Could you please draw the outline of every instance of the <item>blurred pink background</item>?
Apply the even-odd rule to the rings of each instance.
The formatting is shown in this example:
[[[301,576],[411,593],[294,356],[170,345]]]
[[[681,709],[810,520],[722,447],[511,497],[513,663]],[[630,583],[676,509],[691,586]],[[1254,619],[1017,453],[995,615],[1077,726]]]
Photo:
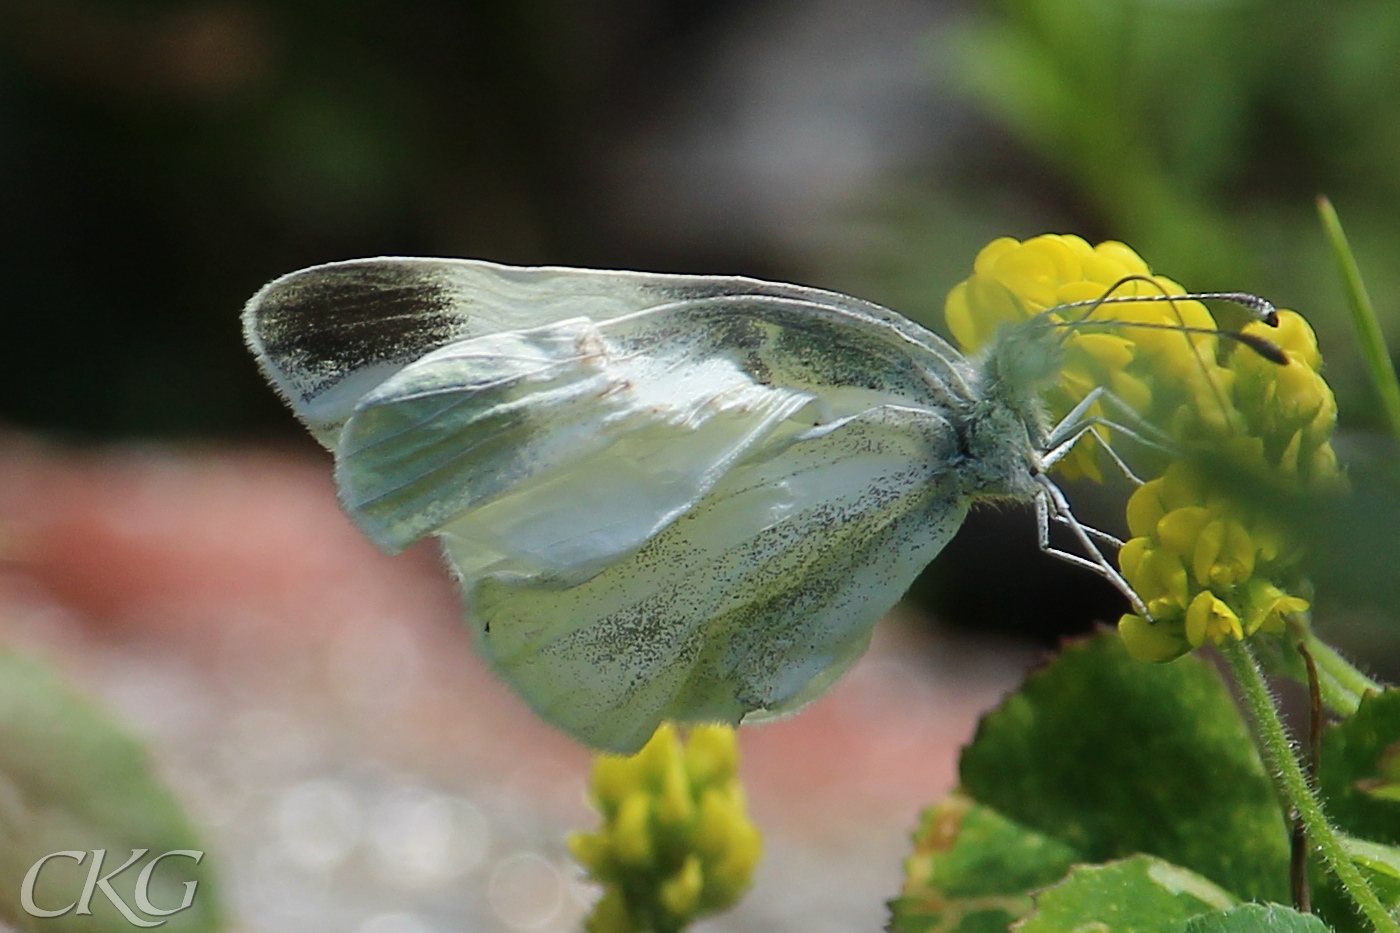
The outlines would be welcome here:
[[[542,724],[479,662],[461,625],[457,593],[430,543],[393,559],[377,552],[338,510],[327,461],[291,452],[143,447],[74,450],[11,434],[0,439],[0,616],[4,642],[46,658],[79,684],[103,697],[153,748],[165,775],[203,831],[238,929],[412,933],[467,929],[562,931],[575,928],[593,894],[564,854],[563,834],[596,823],[584,800],[589,753]],[[882,927],[919,810],[953,787],[958,746],[1034,658],[1023,649],[928,634],[897,614],[881,624],[872,651],[833,693],[790,720],[742,730],[743,773],[768,850],[754,890],[740,910],[705,924],[711,930],[850,930]]]

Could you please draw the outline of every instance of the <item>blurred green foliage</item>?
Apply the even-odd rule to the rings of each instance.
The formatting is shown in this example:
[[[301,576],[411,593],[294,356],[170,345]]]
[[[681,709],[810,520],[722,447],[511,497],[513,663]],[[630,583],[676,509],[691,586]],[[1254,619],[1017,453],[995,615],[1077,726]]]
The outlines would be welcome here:
[[[89,902],[91,914],[79,915],[80,898],[96,857],[91,851],[104,849],[103,876],[118,869],[136,849],[150,850],[145,857],[109,882],[129,910],[141,906],[136,894],[140,874],[151,858],[176,850],[204,851],[175,798],[159,778],[148,751],[90,700],[74,691],[49,669],[34,661],[0,651],[0,881],[0,919],[22,931],[41,930],[56,933],[116,933],[136,928],[99,888]],[[189,880],[198,882],[189,907],[160,921],[166,931],[210,932],[224,928],[212,857],[194,864],[191,857],[172,857],[150,876],[149,902],[165,911],[182,903]],[[32,890],[34,905],[43,910],[60,910],[76,902],[78,907],[57,917],[33,918],[21,903],[21,881],[38,859],[60,851],[85,853],[81,866],[73,855],[44,862]]]
[[[1084,210],[1108,235],[1130,243],[1158,269],[1197,289],[1253,289],[1301,310],[1322,330],[1333,383],[1347,400],[1342,414],[1352,426],[1384,423],[1357,362],[1337,280],[1313,211],[1316,194],[1330,193],[1344,214],[1393,338],[1398,330],[1394,296],[1400,293],[1400,269],[1390,260],[1400,247],[1400,8],[1389,0],[1344,0],[1323,4],[1305,0],[990,0],[986,18],[954,40],[968,85],[1000,123],[1066,181]]]

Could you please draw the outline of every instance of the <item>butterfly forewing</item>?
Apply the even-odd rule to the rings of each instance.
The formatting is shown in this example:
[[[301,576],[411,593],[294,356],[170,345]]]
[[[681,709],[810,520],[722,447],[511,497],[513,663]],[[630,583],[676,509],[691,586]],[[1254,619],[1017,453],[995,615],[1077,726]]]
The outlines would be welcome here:
[[[475,261],[380,259],[318,267],[277,280],[253,298],[244,318],[264,369],[337,458],[337,482],[347,511],[386,549],[397,550],[425,533],[440,533],[466,592],[470,621],[495,668],[546,718],[594,747],[634,751],[663,719],[736,722],[748,713],[787,710],[822,692],[864,649],[871,628],[960,525],[970,497],[957,472],[972,377],[967,362],[935,336],[882,308],[832,293],[755,280],[502,267]]]
[[[341,425],[364,394],[406,365],[454,341],[505,331],[528,329],[582,316],[599,323],[674,301],[744,294],[791,298],[841,310],[854,320],[868,320],[926,349],[940,379],[961,382],[960,355],[936,335],[879,306],[833,292],[731,276],[695,276],[545,267],[513,267],[479,260],[387,257],[330,263],[294,272],[271,281],[250,300],[244,312],[245,335],[268,378],[325,446],[334,446]]]
[[[697,501],[737,457],[814,398],[809,392],[757,385],[730,360],[624,352],[604,338],[597,326],[584,317],[529,331],[508,332],[454,343],[405,368],[367,396],[348,424],[337,449],[337,477],[343,502],[373,539],[394,551],[461,515],[474,518],[473,556],[458,555],[464,574],[503,570],[576,582],[604,562],[637,547]]]

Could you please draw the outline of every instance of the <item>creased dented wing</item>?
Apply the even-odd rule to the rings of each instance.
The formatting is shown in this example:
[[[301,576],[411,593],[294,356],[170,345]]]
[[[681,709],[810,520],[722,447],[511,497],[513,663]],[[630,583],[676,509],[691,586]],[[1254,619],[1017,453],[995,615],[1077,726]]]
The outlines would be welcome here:
[[[637,750],[662,720],[738,722],[744,716],[788,711],[823,692],[865,648],[873,625],[959,527],[969,502],[955,470],[962,450],[955,430],[970,398],[967,363],[937,337],[882,308],[832,293],[753,280],[509,267],[464,260],[378,259],[316,267],[278,279],[257,293],[244,314],[250,342],[269,376],[336,457],[336,479],[345,508],[379,545],[394,552],[429,532],[439,534],[461,580],[480,647],[500,673],[545,718],[591,746],[622,752]]]
[[[401,257],[380,257],[323,264],[284,275],[267,284],[248,302],[243,317],[246,338],[266,375],[319,440],[331,448],[341,425],[364,394],[405,365],[453,341],[504,331],[532,328],[579,316],[600,322],[677,300],[741,294],[794,298],[842,310],[853,319],[876,323],[927,349],[940,361],[940,375],[957,383],[965,376],[955,363],[962,358],[938,336],[882,307],[840,294],[800,286],[729,276],[693,276],[546,267],[516,267],[478,260]]]

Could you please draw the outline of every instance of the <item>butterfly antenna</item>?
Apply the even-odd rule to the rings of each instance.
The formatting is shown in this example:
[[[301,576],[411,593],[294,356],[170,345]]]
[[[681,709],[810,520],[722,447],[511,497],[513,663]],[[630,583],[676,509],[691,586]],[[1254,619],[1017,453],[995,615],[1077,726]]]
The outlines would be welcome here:
[[[1254,319],[1271,327],[1277,327],[1279,323],[1278,311],[1273,303],[1262,297],[1248,292],[1205,292],[1170,295],[1159,282],[1150,276],[1135,274],[1120,278],[1098,298],[1061,304],[1047,309],[1045,313],[1062,311],[1075,308],[1087,308],[1076,320],[1086,319],[1100,306],[1104,304],[1165,301],[1173,304],[1179,300],[1218,300],[1233,303],[1247,311]],[[1145,282],[1160,290],[1162,294],[1142,296],[1114,295],[1115,291],[1134,281]]]
[[[1265,359],[1278,365],[1288,365],[1290,361],[1285,350],[1274,342],[1254,334],[1224,329],[1193,327],[1189,325],[1110,319],[1080,320],[1054,323],[1050,326],[1069,329],[1105,326],[1141,329],[1152,329],[1213,336],[1229,339],[1244,345]]]
[[[1140,273],[1120,278],[1096,299],[1068,303],[1047,309],[1044,313],[1057,312],[1075,308],[1085,308],[1084,312],[1072,321],[1057,325],[1066,327],[1066,337],[1071,327],[1105,324],[1127,327],[1145,327],[1178,331],[1185,335],[1199,333],[1222,337],[1244,344],[1265,358],[1281,365],[1287,364],[1287,357],[1282,348],[1264,338],[1236,331],[1192,327],[1186,323],[1177,302],[1189,300],[1226,300],[1241,306],[1259,321],[1271,327],[1278,327],[1278,314],[1274,305],[1262,297],[1243,292],[1208,292],[1173,295],[1155,278]],[[1090,321],[1090,316],[1100,307],[1106,304],[1138,302],[1143,301],[1164,301],[1171,305],[1178,324],[1148,324],[1125,321]],[[1232,410],[1221,387],[1211,373],[1199,345],[1188,339],[1188,343],[1209,384],[1222,413],[1230,420]],[[1160,291],[1159,295],[1129,296],[1112,294],[1129,283],[1138,281],[1146,283]]]

